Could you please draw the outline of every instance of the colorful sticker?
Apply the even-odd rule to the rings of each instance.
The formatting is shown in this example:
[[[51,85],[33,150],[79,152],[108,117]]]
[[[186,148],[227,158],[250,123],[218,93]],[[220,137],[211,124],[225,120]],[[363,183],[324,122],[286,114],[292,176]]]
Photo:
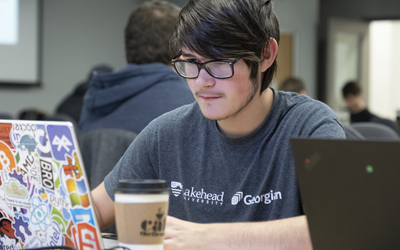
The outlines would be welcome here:
[[[63,161],[65,160],[65,155],[72,155],[72,153],[75,148],[73,144],[73,141],[71,133],[69,128],[65,126],[49,125],[48,124],[47,129],[49,136],[50,141],[53,154],[56,160]]]
[[[0,141],[0,170],[4,170],[3,169],[10,171],[11,173],[15,167],[16,169],[16,165],[15,160],[13,154],[11,150],[7,145],[7,144],[2,141]]]
[[[2,141],[7,144],[10,148],[14,148],[11,142],[10,137],[10,133],[12,129],[12,124],[0,124],[0,141]]]

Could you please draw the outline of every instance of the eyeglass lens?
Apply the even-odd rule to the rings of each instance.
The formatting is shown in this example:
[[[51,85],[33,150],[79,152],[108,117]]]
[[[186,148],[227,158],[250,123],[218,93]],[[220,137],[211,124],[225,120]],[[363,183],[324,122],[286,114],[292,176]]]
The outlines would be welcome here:
[[[210,62],[205,65],[205,66],[210,74],[215,77],[228,77],[232,76],[232,71],[231,67],[229,63],[225,62],[215,61],[217,62]],[[176,68],[179,74],[180,74],[185,77],[197,77],[199,73],[199,69],[197,65],[192,63],[186,62],[176,62]]]

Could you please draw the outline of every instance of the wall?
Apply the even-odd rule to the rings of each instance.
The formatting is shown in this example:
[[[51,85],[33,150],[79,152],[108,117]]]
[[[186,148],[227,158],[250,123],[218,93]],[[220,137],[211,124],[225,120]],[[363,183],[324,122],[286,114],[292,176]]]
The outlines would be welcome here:
[[[327,53],[326,49],[327,45],[328,29],[328,23],[329,19],[334,17],[339,18],[344,18],[358,20],[364,20],[368,21],[386,19],[400,19],[400,1],[396,0],[320,0],[318,33],[318,44],[317,77],[318,99],[325,101],[327,94],[327,85],[326,81],[327,67]]]
[[[294,54],[294,63],[293,68],[294,76],[301,78],[305,82],[308,94],[313,97],[316,97],[316,66],[317,52],[316,48],[317,44],[317,38],[316,40],[319,5],[319,0],[275,0],[275,10],[279,20],[281,28],[281,33],[292,33],[294,36],[294,46],[293,50]]]
[[[400,100],[399,96],[400,90],[400,73],[399,69],[400,61],[400,49],[398,45],[400,44],[400,21],[376,21],[371,23],[370,30],[370,81],[369,88],[370,92],[369,99],[369,108],[372,113],[378,114],[383,117],[396,120],[397,110],[400,110]]]
[[[41,51],[42,69],[42,84],[38,87],[20,87],[0,86],[0,112],[8,111],[15,116],[20,111],[25,108],[36,108],[49,113],[53,112],[57,105],[67,94],[71,92],[76,84],[86,78],[90,69],[95,65],[101,63],[106,63],[117,69],[124,67],[125,63],[124,57],[123,28],[131,11],[141,0],[120,0],[116,1],[104,0],[70,0],[66,1],[56,0],[42,0],[42,47]],[[281,24],[281,32],[292,32],[296,33],[295,42],[295,62],[294,69],[295,75],[304,79],[311,95],[314,93],[316,64],[315,59],[316,29],[318,13],[318,0],[276,0],[275,8]],[[179,5],[183,5],[186,0],[170,0]]]

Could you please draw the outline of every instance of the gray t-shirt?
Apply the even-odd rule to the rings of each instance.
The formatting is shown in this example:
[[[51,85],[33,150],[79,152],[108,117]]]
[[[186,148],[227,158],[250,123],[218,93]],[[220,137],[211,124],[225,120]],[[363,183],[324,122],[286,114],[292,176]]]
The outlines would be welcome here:
[[[324,104],[309,97],[291,93],[274,91],[274,99],[271,111],[260,127],[248,136],[232,139],[219,132],[216,122],[205,118],[196,102],[174,110],[154,120],[138,135],[114,169],[105,179],[104,183],[109,196],[114,199],[114,189],[120,179],[162,179],[171,184],[169,214],[184,220],[202,223],[221,222],[262,221],[292,217],[302,214],[301,204],[290,146],[289,137],[346,138],[342,126],[330,108]]]

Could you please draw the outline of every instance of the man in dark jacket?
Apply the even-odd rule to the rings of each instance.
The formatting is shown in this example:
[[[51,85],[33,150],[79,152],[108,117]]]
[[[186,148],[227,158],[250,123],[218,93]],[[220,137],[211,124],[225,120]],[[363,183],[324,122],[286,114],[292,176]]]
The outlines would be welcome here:
[[[397,125],[394,121],[387,119],[381,118],[373,114],[368,110],[367,106],[363,100],[362,95],[361,87],[357,82],[353,81],[348,81],[342,89],[342,93],[347,107],[351,113],[351,123],[364,122],[370,122],[379,123],[387,126],[393,129],[394,131],[399,132]]]
[[[150,1],[142,4],[132,12],[125,29],[125,41],[126,57],[128,64],[126,68],[113,73],[94,72],[89,88],[84,97],[84,104],[79,122],[82,133],[99,128],[114,128],[128,130],[138,134],[152,120],[164,113],[186,104],[194,102],[194,98],[187,84],[173,70],[170,63],[171,56],[169,52],[168,42],[173,32],[179,13],[179,8],[171,3],[164,1]]]

